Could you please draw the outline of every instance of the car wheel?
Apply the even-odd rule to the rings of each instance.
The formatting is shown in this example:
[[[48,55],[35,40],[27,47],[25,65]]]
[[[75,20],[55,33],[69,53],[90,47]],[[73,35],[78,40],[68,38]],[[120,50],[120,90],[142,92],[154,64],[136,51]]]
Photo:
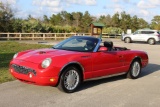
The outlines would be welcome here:
[[[134,61],[133,61],[131,65],[128,73],[127,72],[127,77],[133,79],[134,79],[138,78],[141,72],[141,66],[140,61],[136,60]]]
[[[148,42],[150,45],[154,45],[155,44],[155,40],[153,39],[149,39]]]
[[[131,39],[127,37],[128,38],[125,38],[124,42],[127,43],[131,43]]]
[[[72,66],[67,68],[66,68],[62,74],[60,78],[60,83],[59,81],[58,87],[60,90],[68,93],[72,93],[73,92],[77,89],[81,82],[81,76],[79,71],[76,67]]]

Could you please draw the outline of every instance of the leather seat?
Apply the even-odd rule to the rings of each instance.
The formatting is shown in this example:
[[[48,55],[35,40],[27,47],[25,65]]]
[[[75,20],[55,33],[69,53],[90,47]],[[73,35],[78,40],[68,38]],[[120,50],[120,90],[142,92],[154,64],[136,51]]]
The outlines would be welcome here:
[[[113,49],[113,42],[111,41],[104,41],[104,46],[108,48],[108,51],[112,51]]]

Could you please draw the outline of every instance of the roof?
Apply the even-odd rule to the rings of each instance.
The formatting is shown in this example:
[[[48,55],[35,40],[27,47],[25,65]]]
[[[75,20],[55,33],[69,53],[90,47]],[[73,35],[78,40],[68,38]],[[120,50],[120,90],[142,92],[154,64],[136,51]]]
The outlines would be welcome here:
[[[105,25],[103,23],[93,22],[89,25],[93,24],[95,26],[100,27],[104,27]]]

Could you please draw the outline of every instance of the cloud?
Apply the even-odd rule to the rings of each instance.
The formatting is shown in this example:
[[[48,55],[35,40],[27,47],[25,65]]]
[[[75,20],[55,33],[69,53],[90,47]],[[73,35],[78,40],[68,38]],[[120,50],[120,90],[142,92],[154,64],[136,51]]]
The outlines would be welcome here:
[[[87,5],[96,5],[97,3],[97,1],[95,0],[64,0],[62,1],[66,4],[74,4]]]
[[[116,4],[113,6],[114,12],[122,12],[123,10],[121,5],[117,4]]]
[[[47,13],[53,14],[54,12],[54,14],[57,13],[62,12],[60,11],[64,10],[74,4],[83,5],[87,5],[91,6],[92,5],[96,5],[97,1],[95,0],[41,0],[41,2],[38,0],[33,0],[32,3],[33,6],[38,6],[38,8],[43,8],[41,9],[46,10],[46,14]]]
[[[71,4],[82,4],[84,2],[81,0],[63,0],[64,3]]]
[[[149,0],[150,3],[157,6],[160,6],[160,0],[156,0],[152,1],[154,0]]]
[[[139,13],[145,15],[143,16],[147,16],[151,13],[149,11],[145,10],[144,11],[143,9],[139,11]]]
[[[116,3],[120,1],[121,0],[111,0]]]
[[[64,9],[61,7],[51,7],[47,9],[52,13],[58,13],[62,11]]]
[[[151,8],[155,8],[155,4],[154,6],[152,3],[142,0],[138,2],[137,7],[140,8],[146,9]]]
[[[60,2],[62,1],[58,0],[41,0],[41,2],[38,0],[33,0],[32,4],[38,6],[52,7],[56,7],[60,6]]]
[[[96,0],[85,0],[86,5],[96,5],[97,4]]]

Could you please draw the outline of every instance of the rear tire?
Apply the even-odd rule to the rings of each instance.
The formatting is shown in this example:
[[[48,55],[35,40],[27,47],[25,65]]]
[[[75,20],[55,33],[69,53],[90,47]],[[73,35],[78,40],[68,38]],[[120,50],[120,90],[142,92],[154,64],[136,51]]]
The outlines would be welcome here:
[[[131,43],[131,38],[128,37],[124,39],[124,42],[127,43]]]
[[[139,60],[134,60],[136,61],[133,61],[127,74],[127,78],[133,79],[137,79],[139,76],[141,72],[141,65]]]
[[[81,75],[79,71],[76,67],[72,66],[71,66],[67,68],[66,68],[62,74],[60,78],[60,81],[58,85],[58,89],[64,92],[69,93],[75,92],[75,91],[79,86],[81,83],[81,78],[82,80]]]
[[[155,44],[155,40],[153,39],[149,39],[148,42],[150,45],[154,45]]]

